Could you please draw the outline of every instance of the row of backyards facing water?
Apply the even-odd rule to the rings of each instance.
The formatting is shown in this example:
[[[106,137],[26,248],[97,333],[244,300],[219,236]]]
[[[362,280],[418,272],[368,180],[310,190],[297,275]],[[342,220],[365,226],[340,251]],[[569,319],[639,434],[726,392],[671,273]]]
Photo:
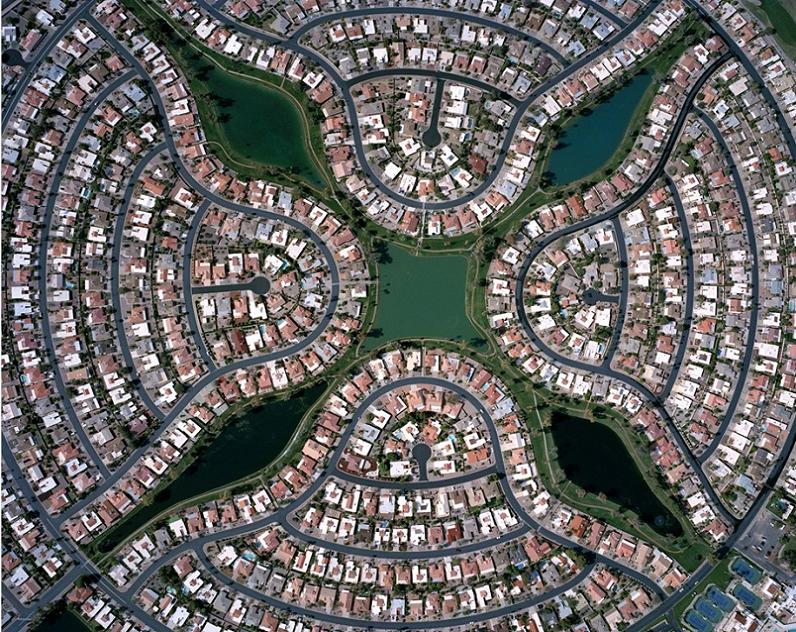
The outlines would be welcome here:
[[[465,254],[417,256],[400,246],[382,243],[377,250],[379,286],[375,322],[362,345],[363,353],[397,340],[455,341],[475,350],[486,349],[486,341],[468,316],[465,297],[469,294],[467,269],[470,259]],[[212,96],[202,115],[212,117],[217,140],[234,161],[250,161],[265,168],[285,169],[316,186],[323,184],[309,154],[300,115],[291,99],[274,87],[256,83],[217,68],[204,57],[189,50],[180,55],[180,62],[189,66],[192,87]],[[323,385],[305,389],[286,399],[272,401],[232,419],[181,475],[158,491],[154,499],[102,538],[97,550],[101,553],[110,551],[145,524],[175,505],[252,476],[267,467],[288,443],[303,416],[324,391]],[[678,524],[646,484],[620,439],[606,426],[570,418],[566,423],[553,423],[558,463],[574,484],[604,496],[635,513],[657,531],[675,534]],[[556,186],[579,180],[601,166],[614,154],[634,111],[632,107],[649,84],[650,75],[641,74],[607,100],[568,124],[559,146],[552,151],[548,168],[554,172]],[[583,457],[582,446],[587,445],[588,458]]]

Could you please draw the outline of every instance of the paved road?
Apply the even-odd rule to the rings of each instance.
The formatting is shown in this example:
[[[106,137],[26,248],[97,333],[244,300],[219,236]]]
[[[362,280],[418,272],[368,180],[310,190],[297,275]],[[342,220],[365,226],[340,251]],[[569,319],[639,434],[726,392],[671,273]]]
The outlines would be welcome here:
[[[436,147],[441,141],[441,135],[438,124],[440,115],[442,108],[442,102],[444,94],[445,84],[445,79],[437,77],[436,82],[434,98],[430,123],[421,136],[422,143],[428,148]]]
[[[140,399],[148,409],[157,419],[163,420],[164,414],[152,399],[142,382],[131,353],[124,324],[124,314],[121,303],[120,275],[121,255],[124,227],[132,197],[132,193],[142,174],[156,156],[165,150],[165,143],[161,142],[147,152],[134,169],[128,182],[116,220],[114,230],[114,239],[112,249],[111,280],[111,293],[114,312],[114,318],[120,349],[126,365],[129,369],[132,378],[131,382],[137,392]]]
[[[311,30],[324,23],[362,17],[393,15],[429,16],[453,19],[457,22],[464,22],[490,28],[507,33],[522,41],[529,42],[540,48],[562,65],[567,65],[568,61],[561,53],[548,43],[520,29],[482,15],[438,7],[428,7],[422,6],[402,7],[381,6],[344,10],[319,16],[306,22],[297,29],[286,39],[270,36],[257,29],[250,29],[247,33],[259,39],[265,39],[277,43],[299,43],[302,37]],[[198,1],[219,20],[236,29],[240,30],[247,27],[227,14],[207,6],[207,0]]]
[[[697,10],[700,16],[713,30],[719,34],[726,44],[743,66],[747,72],[757,84],[764,98],[774,113],[776,119],[790,152],[791,156],[796,156],[796,142],[792,131],[783,114],[779,103],[773,95],[754,64],[749,60],[744,51],[733,38],[724,28],[721,23],[712,16],[703,6],[700,0],[685,0],[686,4]]]
[[[231,529],[207,535],[181,544],[143,572],[124,592],[133,596],[165,564],[190,551],[196,554],[220,582],[274,607],[303,614],[334,625],[346,625],[361,626],[364,621],[338,617],[314,610],[303,610],[250,588],[225,576],[207,557],[204,549],[207,544],[246,535],[272,524],[279,524],[292,536],[347,555],[402,560],[427,559],[471,553],[498,545],[501,538],[509,539],[519,537],[531,530],[564,547],[585,550],[582,546],[540,525],[530,516],[516,498],[509,484],[501,451],[496,447],[495,455],[500,484],[507,502],[523,524],[517,529],[484,542],[432,551],[380,551],[348,546],[314,538],[296,529],[290,521],[290,515],[298,508],[310,501],[329,478],[322,474],[290,504],[263,518]],[[497,430],[491,416],[479,399],[462,386],[445,379],[419,376],[406,378],[385,384],[374,391],[361,402],[353,414],[329,460],[330,464],[338,463],[360,419],[365,415],[369,407],[385,394],[403,386],[426,385],[448,389],[469,402],[481,415],[490,434],[493,446],[500,446]],[[568,590],[585,579],[595,563],[601,563],[629,576],[662,598],[666,595],[656,583],[637,571],[602,555],[594,553],[594,560],[573,579],[551,591],[525,599],[509,607],[481,612],[467,620],[473,622],[484,621],[536,605]],[[410,623],[412,629],[426,629],[461,623],[460,618]],[[373,622],[374,628],[397,629],[408,627],[406,622],[380,622]]]
[[[66,387],[56,353],[50,322],[47,281],[49,277],[48,256],[48,247],[50,243],[50,232],[53,215],[61,180],[67,168],[73,152],[84,129],[94,115],[96,110],[113,92],[136,76],[132,71],[128,71],[106,85],[88,105],[69,136],[60,160],[48,195],[42,222],[38,256],[39,275],[38,284],[42,332],[55,387],[62,401],[64,409],[76,434],[88,456],[94,463],[103,477],[107,479],[110,475],[110,471],[99,456],[81,423]]]
[[[440,71],[429,69],[386,68],[367,72],[356,76],[344,82],[344,90],[350,92],[354,86],[367,82],[388,77],[424,77],[437,80],[442,83],[446,82],[470,85],[489,94],[501,95],[498,97],[510,103],[516,108],[524,107],[523,100],[506,93],[501,96],[502,91],[493,84],[477,78],[458,74],[453,72]],[[441,102],[442,92],[438,85],[435,103]],[[432,124],[434,116],[438,117],[439,108],[435,106],[432,109]]]
[[[607,294],[595,288],[590,287],[583,292],[581,299],[586,305],[594,305],[600,302],[604,302],[618,304],[620,299],[619,295],[611,294]]]
[[[87,14],[89,9],[96,3],[92,0],[84,0],[64,21],[41,42],[29,61],[24,73],[13,87],[11,93],[4,95],[2,103],[2,131],[4,132],[9,121],[28,85],[38,70],[39,66],[47,57],[63,36],[80,18]],[[3,7],[3,14],[7,9]]]
[[[300,44],[299,40],[306,31],[324,22],[366,15],[415,12],[419,8],[413,7],[409,11],[398,8],[386,7],[344,11],[322,16],[305,24],[286,40],[281,40],[235,20],[211,5],[207,0],[196,0],[204,9],[222,23],[253,38],[271,43],[279,43],[285,48],[305,56],[320,66],[337,85],[346,104],[348,119],[351,125],[355,151],[359,165],[377,189],[391,200],[409,208],[431,210],[442,210],[449,209],[475,199],[488,189],[498,177],[507,158],[511,144],[527,107],[537,98],[578,72],[632,32],[655,10],[660,0],[653,0],[639,12],[635,19],[597,48],[577,61],[570,64],[561,72],[537,86],[520,104],[515,115],[506,130],[506,135],[493,170],[478,186],[462,196],[455,199],[435,202],[425,202],[400,195],[380,180],[368,162],[357,120],[356,105],[350,91],[344,89],[347,83],[340,75],[336,67],[320,54]],[[435,8],[423,8],[423,14],[462,19],[462,13]],[[413,74],[414,70],[404,70],[402,74]],[[505,25],[500,25],[503,31],[508,29]],[[472,19],[468,14],[465,19]],[[497,23],[490,24],[497,27]]]
[[[262,276],[258,276],[246,282],[227,283],[205,286],[194,286],[190,288],[190,294],[206,294],[236,292],[250,291],[256,294],[263,294],[267,293],[270,283],[266,277]]]
[[[242,212],[273,218],[282,221],[290,219],[258,209],[254,209],[230,202],[205,189],[201,184],[197,182],[180,161],[173,139],[170,134],[167,134],[167,147],[174,158],[181,176],[190,185],[205,195],[206,199],[213,201],[227,207],[231,207]],[[93,26],[99,30],[101,34],[117,45],[114,46],[141,75],[151,81],[135,58],[125,49],[115,42],[114,38],[97,22],[91,18]],[[72,507],[68,515],[72,515],[91,502],[118,479],[127,468],[126,466],[119,469],[115,475],[108,478],[103,486],[88,498]],[[648,585],[652,583],[652,589],[659,593],[659,588],[647,578],[631,569],[627,569],[608,559],[597,555],[597,560],[626,572],[639,581]],[[183,406],[178,405],[164,420],[160,427],[149,440],[154,442],[170,421]],[[184,400],[190,401],[195,393],[218,376],[211,372],[193,389],[194,393],[186,395]],[[169,130],[164,108],[156,89],[152,94],[160,113],[164,128]],[[507,497],[510,503],[516,504],[515,510],[519,509],[518,515],[523,516],[526,522],[529,517],[509,490]],[[336,301],[335,295],[330,306],[331,311],[327,316],[327,320],[331,318]],[[131,456],[128,462],[138,458],[143,452],[143,448]],[[315,233],[311,233],[303,225],[299,224],[298,228],[312,237]],[[333,284],[335,291],[339,284],[339,276],[334,275]],[[554,540],[560,538],[557,534],[550,533],[544,535]],[[223,538],[234,536],[234,531],[223,532]],[[62,516],[57,525],[52,521],[53,528],[57,528],[67,516]],[[251,359],[252,363],[262,362],[263,358]],[[233,370],[230,366],[218,371],[225,372]],[[563,540],[564,546],[572,546],[569,541]],[[336,273],[337,271],[332,258],[332,270]],[[326,246],[321,242],[319,246],[322,250]],[[509,487],[504,478],[502,485]],[[546,529],[540,528],[540,532],[544,533]],[[500,466],[503,467],[501,456]],[[315,333],[320,334],[320,328]],[[496,434],[493,440],[497,440]],[[491,612],[490,617],[495,615]]]
[[[429,15],[451,19],[462,22],[468,22],[510,33],[515,37],[524,41],[542,42],[522,30],[495,19],[466,12],[438,7],[426,7],[421,6],[378,6],[345,10],[326,14],[310,19],[288,36],[288,41],[298,41],[309,31],[324,23],[339,20],[378,15],[406,14],[413,15]],[[613,21],[617,25],[627,25],[626,21],[608,11],[592,0],[583,0],[587,4]],[[241,25],[227,14],[217,11],[212,14],[218,19],[223,19],[225,23],[234,28]],[[544,44],[547,48],[563,59],[560,53],[548,45]],[[284,41],[284,38],[272,37],[274,43]],[[199,0],[200,4],[207,6],[207,0]],[[265,34],[261,31],[255,31],[261,35]]]
[[[612,12],[594,0],[581,0],[581,3],[591,8],[614,23],[616,25],[626,25],[628,20]]]
[[[19,485],[23,492],[29,499],[33,506],[39,508],[45,527],[54,537],[60,537],[58,530],[60,523],[56,525],[55,521],[46,513],[30,488],[26,479],[19,469],[16,463],[10,455],[10,449],[3,438],[4,456],[12,470],[12,475]],[[759,495],[752,508],[738,526],[733,534],[727,544],[728,551],[749,526],[751,521],[765,504],[770,492],[766,490]],[[791,428],[783,448],[773,467],[768,483],[770,485],[775,481],[785,464],[785,459],[792,448],[796,439],[796,423]],[[662,614],[669,611],[671,606],[681,597],[683,590],[679,592],[665,599],[663,603],[659,606],[644,619],[629,629],[634,630],[642,630],[642,622],[649,618],[649,623]],[[133,604],[129,602],[128,607],[148,625],[158,630],[165,630],[165,627],[154,621]],[[686,587],[695,585],[701,578],[709,572],[711,565],[705,563],[686,583]],[[83,564],[90,565],[78,550],[74,549],[73,545],[67,540],[65,544],[69,553],[74,559],[83,560]],[[119,594],[112,586],[107,585],[107,580],[101,579],[104,589],[108,590],[112,595],[122,603],[126,603],[126,599]],[[231,537],[235,535],[235,530],[220,533],[216,539]],[[795,154],[793,142],[793,138],[789,133],[785,135],[793,154]],[[54,591],[60,586],[65,590],[67,586],[63,586],[64,580],[62,580],[51,590]],[[783,121],[782,116],[774,101],[775,109],[782,125]],[[173,141],[169,135],[169,140],[172,141],[169,148],[175,156],[176,152],[173,147]],[[251,530],[251,525],[246,525],[241,533],[247,532]],[[438,627],[440,622],[432,622],[429,627]],[[497,616],[494,612],[488,613],[489,618]],[[540,598],[550,598],[552,595],[548,593]],[[223,205],[227,206],[230,204],[226,200],[222,200]],[[749,63],[742,54],[741,56],[742,61],[746,61],[745,65]],[[755,69],[752,75],[760,79]],[[340,17],[340,14],[336,14],[329,19]],[[84,9],[92,3],[85,2]],[[588,569],[585,569],[582,574],[584,578]],[[200,186],[196,188],[202,192],[204,188]],[[158,103],[162,114],[162,103]],[[602,217],[598,221],[610,218],[608,217]],[[177,164],[184,169],[184,168],[178,160]],[[643,577],[646,582],[650,581],[647,577]],[[311,616],[317,617],[317,613],[312,613]],[[5,127],[6,120],[5,118],[2,123]],[[422,381],[426,381],[430,378],[422,378]],[[769,93],[768,95],[773,102],[773,98]],[[566,546],[571,546],[571,543],[567,542]],[[580,582],[582,578],[574,578]],[[258,594],[258,599],[262,599],[262,596]],[[528,607],[518,605],[517,608]],[[255,209],[249,209],[245,212],[249,212]],[[8,629],[13,629],[15,623]],[[206,541],[211,541],[211,538],[207,538]],[[9,110],[4,110],[4,115]],[[782,129],[787,130],[787,125]],[[511,498],[516,502],[512,494]],[[360,625],[361,621],[355,624]]]
[[[304,541],[311,541],[323,548],[344,555],[373,559],[377,558],[381,559],[407,561],[428,560],[451,556],[464,556],[495,547],[503,543],[522,537],[531,531],[531,527],[521,522],[513,528],[493,537],[466,544],[454,545],[448,545],[434,549],[430,548],[422,548],[402,550],[371,548],[342,544],[324,538],[316,532],[299,530],[291,519],[285,519],[279,522],[284,530],[293,538]]]
[[[601,365],[609,369],[619,343],[628,309],[628,303],[626,298],[629,294],[629,282],[628,259],[626,238],[618,214],[611,219],[612,228],[615,236],[620,279],[620,293],[616,298],[618,303],[617,318],[612,335]]]
[[[314,242],[329,267],[331,280],[330,289],[331,295],[319,326],[298,343],[289,347],[258,356],[244,359],[208,371],[180,398],[172,409],[162,417],[160,425],[148,436],[149,443],[132,452],[123,464],[106,477],[105,481],[88,495],[71,506],[58,520],[62,523],[92,503],[124,476],[130,468],[163,433],[201,391],[209,386],[220,377],[237,370],[292,356],[312,345],[323,333],[336,312],[339,298],[340,274],[331,251],[321,237],[295,218],[274,212],[247,206],[224,198],[202,185],[182,163],[169,127],[164,105],[154,84],[136,58],[120,43],[93,16],[87,19],[101,36],[107,40],[143,80],[147,81],[152,89],[152,98],[156,105],[163,128],[166,132],[166,146],[183,181],[210,202],[225,208],[245,214],[281,222],[300,232],[308,239]],[[185,243],[193,243],[200,222],[190,224]],[[122,231],[114,234],[114,241],[123,239]],[[126,337],[120,341],[123,346],[127,345]]]
[[[796,157],[796,142],[779,106],[754,65],[746,56],[744,52],[718,21],[695,0],[686,0],[686,3],[696,9],[702,18],[714,31],[718,32],[735,56],[758,85],[765,99],[774,112],[779,126],[791,155]],[[722,556],[726,556],[752,525],[766,505],[771,495],[771,490],[784,469],[788,457],[796,444],[796,412],[792,417],[787,436],[783,445],[770,470],[766,485],[722,548]],[[668,611],[679,601],[670,599],[658,606],[638,622],[628,628],[628,632],[642,632],[650,623]],[[686,590],[678,591],[680,598],[684,597],[698,582],[693,575],[686,583]],[[700,567],[702,577],[708,574],[715,565],[711,564]],[[723,136],[719,133],[715,135],[726,146]],[[735,163],[729,153],[730,163]],[[737,174],[737,168],[732,174]]]
[[[4,18],[19,5],[21,4],[23,0],[12,0],[3,4],[2,9],[2,15]]]
[[[166,627],[155,620],[134,603],[132,596],[122,594],[101,574],[99,570],[74,544],[70,538],[66,537],[60,532],[59,527],[41,504],[18,465],[4,436],[2,440],[2,458],[19,491],[37,513],[42,526],[52,539],[57,541],[75,566],[47,590],[42,593],[39,598],[27,606],[21,618],[2,628],[4,632],[17,632],[26,627],[29,617],[36,611],[55,601],[74,587],[76,580],[81,576],[88,574],[97,576],[99,587],[113,597],[115,601],[124,607],[149,628],[158,632],[170,632]]]
[[[692,242],[688,220],[677,188],[670,176],[666,175],[665,179],[678,216],[678,221],[684,242],[684,256],[686,267],[686,292],[681,335],[677,350],[673,359],[672,368],[660,396],[661,401],[668,399],[679,373],[688,343],[693,317],[694,294],[696,285],[692,250],[690,246]]]
[[[531,249],[520,270],[515,288],[515,306],[521,326],[534,345],[543,353],[560,364],[586,372],[599,374],[620,381],[640,394],[657,409],[667,425],[673,438],[714,504],[717,511],[731,524],[737,523],[737,519],[725,507],[713,489],[699,462],[685,442],[679,430],[658,396],[642,383],[610,367],[611,355],[606,355],[607,362],[597,366],[571,359],[552,349],[540,339],[531,325],[524,307],[524,286],[531,264],[547,246],[564,237],[608,220],[613,220],[624,211],[633,207],[665,172],[665,166],[671,153],[677,144],[680,133],[696,96],[710,76],[731,57],[727,52],[708,66],[688,93],[657,163],[645,180],[633,194],[609,210],[548,234]],[[624,313],[628,300],[628,287],[624,280],[620,297],[620,313]],[[687,249],[691,250],[690,235],[684,234]]]
[[[433,551],[408,551],[388,552],[348,546],[314,538],[296,529],[290,521],[291,514],[311,500],[327,481],[335,464],[339,461],[358,423],[372,405],[387,393],[404,386],[423,385],[443,388],[453,392],[473,406],[482,418],[495,448],[496,472],[506,501],[523,524],[521,528],[484,542],[461,546],[462,554],[475,552],[499,544],[500,538],[515,538],[531,530],[564,547],[585,550],[583,546],[544,527],[531,517],[515,496],[509,484],[496,426],[490,414],[478,398],[462,386],[441,378],[419,376],[400,379],[377,388],[358,405],[331,456],[326,470],[303,492],[292,502],[271,514],[247,524],[201,537],[181,544],[143,572],[126,590],[126,594],[134,594],[142,588],[153,574],[166,563],[191,550],[227,585],[281,609],[291,609],[291,605],[264,595],[221,574],[206,556],[203,548],[208,544],[249,534],[272,524],[279,524],[294,537],[307,541],[316,541],[320,547],[350,555],[408,560],[427,559],[460,554],[454,547]],[[657,584],[641,573],[601,554],[592,553],[594,560],[629,576],[663,599],[666,595]],[[308,616],[334,624],[344,624],[324,612],[307,611]],[[502,615],[498,609],[480,613],[475,621],[483,621]],[[514,611],[532,606],[537,602],[526,600],[513,606]],[[452,625],[451,621],[428,621],[428,628]],[[534,599],[546,600],[567,589],[562,589],[540,595]],[[587,576],[582,572],[578,576],[578,582]],[[384,625],[380,621],[375,627]],[[418,625],[412,622],[413,629]]]
[[[739,373],[733,394],[718,430],[706,450],[699,455],[699,463],[705,463],[715,451],[734,417],[742,395],[746,392],[747,377],[751,367],[757,328],[760,295],[759,274],[759,262],[754,222],[743,182],[732,154],[723,136],[714,121],[702,110],[697,109],[698,115],[711,131],[726,157],[730,167],[730,171],[741,205],[749,248],[752,258],[750,269],[752,294],[749,324],[747,328],[744,353],[739,368]]]
[[[446,619],[425,619],[417,621],[382,621],[338,616],[316,611],[293,604],[288,604],[244,585],[237,584],[225,576],[207,557],[203,550],[197,555],[218,581],[233,587],[243,594],[290,613],[302,615],[335,625],[350,626],[355,629],[412,630],[426,630],[458,625],[468,625],[487,621],[522,611],[550,600],[577,586],[588,577],[593,569],[593,564],[587,565],[576,575],[564,583],[538,595],[526,597],[513,604],[487,611],[479,610],[468,614]]]
[[[210,200],[204,199],[193,216],[182,252],[183,260],[183,293],[189,328],[198,352],[208,370],[217,370],[217,365],[209,353],[203,337],[201,329],[197,320],[192,295],[192,257],[194,241],[207,209],[210,205]]]
[[[373,488],[412,491],[427,489],[438,489],[448,487],[456,487],[488,476],[497,472],[494,465],[479,469],[460,476],[431,480],[409,481],[391,481],[372,479],[351,474],[343,471],[339,468],[339,464],[335,464],[333,476],[351,483]]]
[[[669,612],[676,604],[693,590],[713,569],[714,565],[706,562],[701,565],[681,586],[680,588],[665,599],[646,615],[630,626],[624,632],[643,632],[648,630],[648,626],[661,616]]]

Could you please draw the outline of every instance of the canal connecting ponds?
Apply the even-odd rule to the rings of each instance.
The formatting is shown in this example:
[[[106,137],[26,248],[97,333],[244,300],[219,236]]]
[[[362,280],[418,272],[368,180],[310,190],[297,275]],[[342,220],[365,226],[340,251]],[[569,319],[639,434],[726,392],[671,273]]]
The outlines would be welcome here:
[[[196,94],[208,139],[221,146],[221,157],[256,169],[285,171],[320,189],[326,185],[310,150],[302,112],[292,97],[276,86],[238,76],[213,64],[209,58],[186,47],[177,54]],[[375,321],[361,348],[365,353],[393,340],[412,339],[458,341],[480,350],[486,347],[484,340],[467,315],[467,274],[469,259],[465,254],[413,255],[409,250],[392,243],[376,242],[379,282]],[[198,451],[196,459],[184,472],[98,542],[98,550],[107,553],[155,517],[182,502],[255,475],[274,461],[291,439],[305,412],[319,400],[327,385],[321,384],[305,389],[288,398],[269,401],[230,420],[212,441]],[[650,488],[619,437],[607,426],[556,412],[552,428],[559,466],[573,484],[631,510],[662,535],[682,534],[681,525]],[[609,163],[623,142],[641,102],[655,75],[643,71],[605,100],[565,124],[557,144],[548,156],[547,169],[555,186],[565,185],[595,173]],[[437,89],[439,98],[445,82],[439,81]]]
[[[620,437],[607,425],[571,415],[561,411],[553,412],[551,428],[556,451],[556,460],[569,481],[587,492],[599,495],[637,514],[641,520],[662,535],[676,537],[682,535],[682,527],[666,506],[659,499],[644,478]]]
[[[652,82],[654,74],[643,70],[607,99],[585,110],[563,126],[556,145],[549,155],[546,170],[553,186],[564,186],[596,173],[608,163],[620,147],[645,92]]]

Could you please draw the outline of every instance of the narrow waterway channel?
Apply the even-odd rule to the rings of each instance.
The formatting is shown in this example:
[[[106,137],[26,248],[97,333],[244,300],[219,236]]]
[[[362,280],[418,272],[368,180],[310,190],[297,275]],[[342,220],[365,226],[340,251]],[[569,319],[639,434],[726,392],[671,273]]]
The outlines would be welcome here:
[[[586,491],[598,495],[602,494],[610,501],[637,514],[641,520],[662,535],[677,537],[682,534],[682,527],[666,506],[662,503],[648,484],[618,435],[610,428],[604,424],[556,411],[553,415],[551,428],[556,450],[556,460],[569,481]]]
[[[554,186],[564,186],[599,171],[609,161],[620,146],[631,123],[644,93],[653,81],[653,73],[643,71],[634,77],[606,100],[589,108],[564,125],[556,145],[549,156],[546,170]]]
[[[100,550],[107,553],[154,517],[178,503],[250,476],[269,465],[280,453],[289,441],[306,411],[314,405],[324,392],[326,384],[322,382],[296,393],[290,398],[271,401],[244,413],[228,423],[206,448],[202,449],[194,462],[169,485],[157,493],[152,503],[143,506],[107,535],[101,542]]]

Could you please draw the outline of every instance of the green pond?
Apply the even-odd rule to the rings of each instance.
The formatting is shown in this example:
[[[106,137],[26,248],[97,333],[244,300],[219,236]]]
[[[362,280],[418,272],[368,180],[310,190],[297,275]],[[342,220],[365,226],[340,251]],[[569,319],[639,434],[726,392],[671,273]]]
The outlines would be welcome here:
[[[760,6],[768,18],[774,31],[776,36],[786,45],[790,47],[796,47],[796,22],[793,16],[783,4],[782,0],[760,0]]]
[[[166,487],[156,494],[152,503],[143,506],[101,540],[100,550],[104,552],[110,551],[150,520],[175,504],[252,475],[269,465],[282,451],[298,426],[304,414],[322,395],[326,387],[324,382],[295,393],[291,398],[271,401],[248,411],[229,421],[208,446],[200,450],[197,457],[188,468]]]
[[[92,629],[84,623],[80,618],[71,611],[64,607],[56,606],[53,610],[49,612],[39,624],[34,628],[34,632],[87,632]]]
[[[642,521],[662,535],[677,537],[682,534],[682,527],[666,506],[660,500],[649,486],[618,435],[606,425],[557,411],[553,415],[551,428],[556,450],[556,460],[569,481],[588,492],[595,494],[604,494],[607,499],[636,513]]]
[[[180,62],[188,73],[194,92],[213,95],[209,99],[205,96],[205,105],[213,109],[216,120],[226,141],[225,145],[234,151],[233,159],[241,162],[279,168],[303,179],[315,187],[322,188],[326,186],[307,148],[307,141],[299,107],[287,95],[275,88],[270,88],[259,82],[236,76],[219,68],[198,53],[180,54]],[[213,140],[210,128],[205,124],[208,140]]]
[[[546,167],[546,171],[554,186],[564,186],[599,171],[612,157],[620,146],[642,96],[651,83],[653,78],[651,73],[645,71],[638,74],[607,99],[586,110],[564,125],[556,145],[551,152]]]
[[[389,341],[406,338],[433,338],[466,342],[478,347],[483,345],[482,339],[467,317],[465,312],[466,278],[468,258],[460,255],[435,255],[415,256],[400,246],[379,242],[377,256],[379,264],[379,291],[375,325],[364,342],[363,349],[372,349]]]

